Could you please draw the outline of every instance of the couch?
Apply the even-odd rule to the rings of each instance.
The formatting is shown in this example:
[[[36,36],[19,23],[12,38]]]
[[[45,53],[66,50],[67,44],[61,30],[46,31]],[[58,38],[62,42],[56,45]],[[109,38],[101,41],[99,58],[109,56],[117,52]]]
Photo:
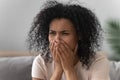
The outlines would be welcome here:
[[[32,80],[31,75],[31,73],[32,63],[35,57],[34,55],[33,57],[33,55],[26,52],[18,52],[20,53],[16,52],[0,52],[0,80]]]
[[[109,72],[110,76],[110,79],[113,80],[120,80],[120,62],[112,61],[110,61],[110,74]]]
[[[0,80],[32,80],[31,75],[31,70],[33,61],[35,57],[35,56],[32,55],[28,53],[22,53],[24,52],[19,53],[13,52],[0,52]],[[110,79],[113,80],[120,80],[120,62],[110,61]]]

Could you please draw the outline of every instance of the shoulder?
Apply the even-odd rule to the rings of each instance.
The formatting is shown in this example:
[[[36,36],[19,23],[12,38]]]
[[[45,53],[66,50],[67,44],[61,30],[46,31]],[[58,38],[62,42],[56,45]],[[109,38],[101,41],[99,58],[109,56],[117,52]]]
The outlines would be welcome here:
[[[109,66],[109,60],[108,60],[106,52],[100,51],[98,53],[97,51],[94,59],[91,65],[91,68],[98,67],[104,65],[105,66]]]
[[[37,55],[39,56],[36,56],[33,62],[32,69],[32,77],[36,78],[45,79],[47,72],[46,73],[47,69],[46,64],[44,60],[41,55]]]
[[[107,59],[107,53],[103,51],[98,51],[97,53],[96,51],[95,60],[95,61],[103,59]]]
[[[45,62],[42,56],[39,54],[39,55],[35,57],[34,62],[35,62],[42,63],[40,62],[44,63]]]
[[[46,64],[42,56],[39,54],[40,55],[36,56],[33,62],[33,67],[35,65],[36,66],[45,67]]]
[[[103,65],[103,67],[107,66],[108,68],[109,64],[109,60],[108,60],[106,52],[100,51],[98,52],[96,52],[95,58],[91,65],[92,68],[99,67],[103,68],[102,67]]]
[[[98,52],[97,52],[95,56],[95,59],[92,64],[90,68],[90,73],[92,74],[90,74],[92,79],[96,80],[97,79],[105,80],[109,80],[109,59],[108,61],[107,56],[105,52],[100,52],[102,51]]]

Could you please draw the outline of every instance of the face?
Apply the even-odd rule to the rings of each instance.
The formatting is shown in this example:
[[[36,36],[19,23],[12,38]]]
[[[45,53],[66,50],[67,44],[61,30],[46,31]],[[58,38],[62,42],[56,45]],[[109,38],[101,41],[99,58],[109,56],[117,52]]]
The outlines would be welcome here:
[[[71,21],[68,21],[70,20],[63,18],[59,18],[61,19],[55,19],[50,23],[49,28],[50,26],[49,31],[49,35],[48,38],[50,43],[53,39],[54,40],[59,43],[61,40],[62,40],[67,43],[69,47],[70,47],[73,51],[76,45],[77,45],[78,39],[76,32],[76,31],[73,24],[72,25]]]

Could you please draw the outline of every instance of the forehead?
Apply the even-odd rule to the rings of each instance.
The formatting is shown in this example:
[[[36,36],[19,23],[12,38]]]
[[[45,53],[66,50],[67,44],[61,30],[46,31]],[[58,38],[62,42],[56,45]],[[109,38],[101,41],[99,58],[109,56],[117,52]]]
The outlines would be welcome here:
[[[62,30],[73,30],[74,28],[74,27],[71,21],[67,19],[63,18],[59,18],[61,19],[55,19],[51,21],[53,22],[51,22],[49,27],[51,28],[49,29]]]

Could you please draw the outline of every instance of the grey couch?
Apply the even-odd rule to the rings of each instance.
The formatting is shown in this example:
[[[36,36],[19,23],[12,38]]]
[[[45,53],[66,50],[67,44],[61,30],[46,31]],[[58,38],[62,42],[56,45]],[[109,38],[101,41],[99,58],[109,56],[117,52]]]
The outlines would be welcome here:
[[[10,57],[12,56],[7,57],[3,56],[1,57],[0,58],[0,80],[32,80],[31,75],[31,71],[33,60],[34,60],[35,56],[20,56],[12,57],[14,56]],[[113,80],[120,80],[120,62],[118,62],[110,61],[110,79]]]
[[[113,80],[120,80],[120,62],[110,61],[110,79]]]
[[[32,80],[31,77],[31,70],[32,64],[34,57],[32,56],[27,56],[21,57],[23,56],[19,57],[0,57],[0,80]]]

